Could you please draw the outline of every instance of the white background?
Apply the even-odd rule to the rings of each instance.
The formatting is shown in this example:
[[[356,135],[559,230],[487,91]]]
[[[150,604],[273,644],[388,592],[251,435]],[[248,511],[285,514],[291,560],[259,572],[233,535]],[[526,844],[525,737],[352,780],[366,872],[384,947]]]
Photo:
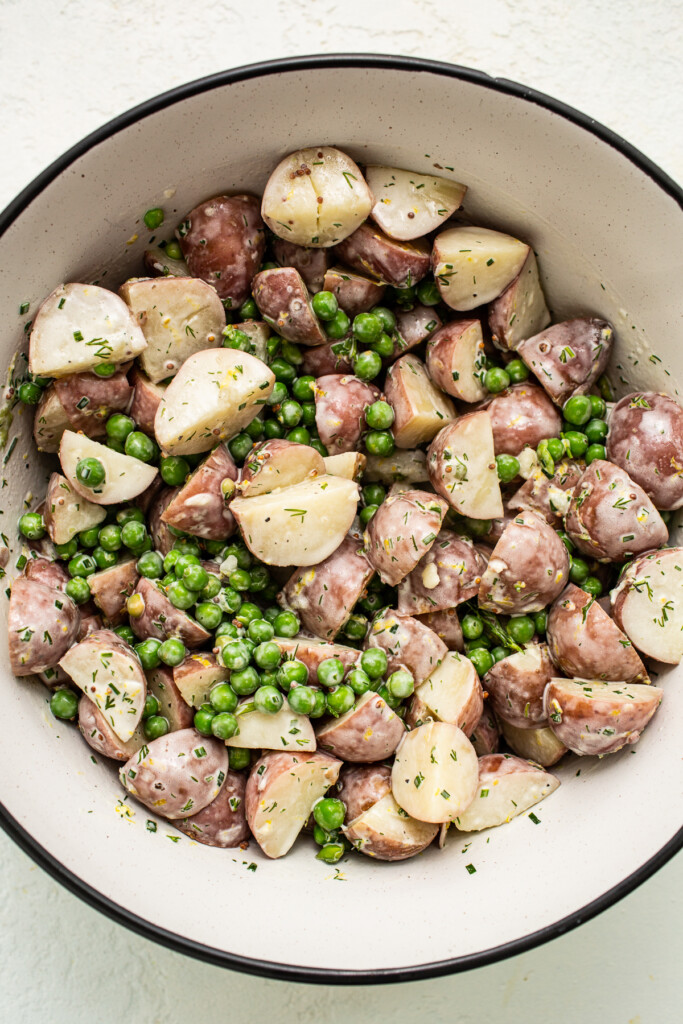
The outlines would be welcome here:
[[[288,55],[340,51],[393,52],[447,60],[526,83],[574,105],[622,134],[678,180],[683,179],[683,152],[681,148],[683,7],[669,0],[383,0],[265,0],[245,4],[221,0],[0,0],[0,209],[48,163],[85,134],[132,105],[184,81],[249,62]],[[681,856],[633,894],[594,921],[540,949],[490,967],[450,978],[379,988],[319,988],[253,979],[185,959],[121,929],[67,894],[0,833],[0,1021],[35,1024],[170,1024],[188,1019],[210,1024],[229,1019],[245,1024],[323,1020],[327,1023],[426,1020],[456,1024],[668,1024],[680,1019],[683,867]],[[302,913],[316,915],[325,928],[325,908],[308,905],[302,891]],[[211,909],[211,893],[197,892],[197,907]],[[6,759],[11,748],[11,730],[5,732]],[[8,763],[19,769],[16,750]]]

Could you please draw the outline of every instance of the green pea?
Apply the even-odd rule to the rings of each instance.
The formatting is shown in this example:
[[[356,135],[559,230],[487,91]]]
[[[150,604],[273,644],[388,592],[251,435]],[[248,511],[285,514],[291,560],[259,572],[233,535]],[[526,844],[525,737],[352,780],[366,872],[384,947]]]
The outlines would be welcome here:
[[[476,519],[469,517],[463,517],[461,521],[462,527],[475,538],[485,538],[490,533],[492,526],[491,520],[487,519]]]
[[[271,641],[262,641],[255,649],[253,653],[253,660],[258,667],[264,670],[276,670],[280,664],[281,658],[281,653],[278,645]]]
[[[308,683],[308,670],[305,664],[297,659],[294,659],[283,662],[278,669],[278,680],[279,684],[287,693],[295,683],[298,686]]]
[[[119,510],[116,514],[116,522],[121,528],[130,522],[137,522],[143,524],[145,523],[145,517],[142,511],[138,507],[130,506]]]
[[[316,315],[321,321],[326,322],[332,321],[335,317],[339,309],[338,301],[335,295],[329,291],[322,291],[315,294],[312,298],[311,302],[313,310]]]
[[[381,320],[383,329],[384,332],[391,333],[396,327],[396,317],[392,310],[383,306],[375,306],[370,312],[377,318]]]
[[[176,557],[171,561],[170,557],[171,553],[167,555],[164,561],[164,568],[168,571],[172,570],[177,578],[182,580],[183,574],[186,568],[191,565],[200,565],[200,560],[197,555],[189,553],[184,553],[179,549],[172,549]]]
[[[283,705],[284,699],[281,691],[272,685],[261,685],[254,694],[254,703],[257,711],[268,714],[275,714],[280,711]]]
[[[416,292],[418,300],[425,306],[435,306],[442,299],[436,282],[430,278],[425,278],[417,285]]]
[[[519,644],[524,644],[530,642],[535,633],[535,621],[529,616],[517,616],[510,618],[507,627],[507,631],[512,640]]]
[[[571,554],[574,549],[574,545],[569,536],[565,531],[559,530],[557,532],[558,537],[560,538],[570,554]]]
[[[274,633],[274,628],[272,624],[264,619],[260,618],[252,621],[248,624],[247,631],[248,637],[257,644],[261,644],[272,640]]]
[[[295,636],[299,632],[300,626],[300,622],[297,616],[291,611],[280,611],[272,623],[276,636],[291,638]]]
[[[591,445],[596,444],[602,444],[608,433],[608,426],[604,419],[594,418],[587,423],[584,429],[585,434]]]
[[[267,339],[266,346],[266,353],[267,351],[266,359],[269,364],[275,358],[279,355],[282,339],[276,335],[272,335]]]
[[[281,346],[280,350],[283,359],[294,366],[298,366],[302,364],[304,359],[303,354],[299,346],[287,340],[283,339],[281,342]]]
[[[266,566],[258,565],[250,570],[250,576],[251,580],[250,589],[251,593],[261,593],[271,582],[269,573]]]
[[[160,464],[160,473],[163,480],[168,486],[179,486],[183,484],[190,471],[190,467],[186,459],[178,456],[170,456],[161,459]]]
[[[465,642],[465,653],[469,656],[470,652],[479,649],[491,650],[492,642],[488,637],[482,636],[481,638],[474,640]]]
[[[121,534],[121,528],[114,524],[108,524],[100,529],[98,535],[98,545],[107,551],[114,552],[119,551],[122,545]]]
[[[571,582],[581,587],[590,573],[590,568],[587,562],[583,558],[572,556],[570,559],[570,568],[569,575]]]
[[[543,470],[548,476],[552,476],[555,471],[554,461],[550,453],[548,444],[548,440],[545,439],[540,441],[537,447],[537,455]]]
[[[501,392],[510,386],[511,380],[507,372],[501,368],[497,367],[493,367],[486,372],[484,379],[484,387],[491,393],[496,394]]]
[[[142,548],[148,536],[147,530],[143,522],[139,522],[134,519],[125,523],[121,530],[121,538],[123,545],[133,551]]]
[[[332,319],[324,324],[324,328],[327,335],[330,339],[339,340],[343,338],[348,334],[350,327],[350,320],[348,316],[342,309],[339,309]]]
[[[380,648],[370,648],[362,653],[360,660],[360,665],[363,671],[373,680],[381,678],[386,673],[388,666],[387,654]]]
[[[91,457],[87,457],[79,461],[76,467],[76,476],[79,482],[84,486],[90,489],[94,489],[100,486],[105,481],[105,467],[99,459]]]
[[[170,731],[170,724],[168,719],[164,716],[154,715],[144,721],[143,726],[143,730],[145,737],[149,740],[154,740],[166,734]]]
[[[512,650],[510,648],[502,646],[497,646],[491,649],[490,653],[495,664],[512,654]]]
[[[528,368],[520,358],[515,358],[505,365],[505,371],[508,375],[512,384],[523,382],[528,379],[530,372]]]
[[[220,624],[223,617],[223,613],[221,609],[217,604],[210,602],[200,602],[195,606],[194,616],[198,623],[205,629],[209,631],[215,630]]]
[[[212,720],[216,717],[216,713],[211,707],[203,707],[197,710],[195,714],[193,723],[194,727],[201,735],[208,736],[212,736]]]
[[[135,429],[135,421],[130,417],[121,413],[113,413],[107,420],[105,426],[107,436],[112,439],[124,443],[126,439]]]
[[[590,398],[585,395],[575,395],[568,400],[563,407],[563,415],[565,420],[569,423],[576,426],[582,426],[588,422],[592,415],[592,406]]]
[[[265,403],[270,406],[278,406],[288,398],[289,394],[286,384],[276,380],[271,393]]]
[[[256,418],[244,428],[244,433],[248,435],[252,441],[258,441],[262,436],[264,432],[264,424],[262,420]],[[229,494],[226,495],[224,490],[224,497],[230,497],[234,492],[234,482],[230,479],[228,485],[229,488],[232,484]],[[224,480],[222,484],[226,484]]]
[[[44,538],[46,531],[42,515],[35,512],[27,512],[22,515],[18,522],[19,532],[25,537],[30,540],[38,540]]]
[[[367,505],[359,512],[359,519],[362,526],[365,527],[370,521],[378,510],[379,506],[377,505]]]
[[[192,607],[196,600],[196,593],[188,589],[182,581],[176,580],[169,585],[166,591],[166,595],[173,606],[180,610],[187,610]]]
[[[251,437],[247,434],[243,432],[231,439],[228,445],[231,454],[236,462],[242,462],[248,456],[252,449],[253,445]]]
[[[394,353],[395,344],[393,338],[388,333],[383,333],[377,341],[371,346],[371,350],[375,353],[382,359],[389,359]]]
[[[251,578],[250,574],[247,570],[237,568],[230,573],[229,580],[230,586],[235,590],[239,592],[249,591],[251,583]]]
[[[266,608],[263,612],[263,616],[266,620],[272,624],[279,614],[280,614],[281,610],[278,605],[274,605]]]
[[[286,399],[280,406],[277,416],[278,420],[285,426],[289,428],[297,426],[301,420],[303,413],[302,407],[300,403],[293,399]]]
[[[547,627],[548,614],[546,609],[534,614],[535,631],[540,635],[545,635]]]
[[[234,714],[227,712],[222,712],[215,715],[211,722],[211,732],[217,739],[226,740],[237,734],[239,730],[239,726],[238,721]]]
[[[368,349],[359,354],[353,363],[353,369],[354,373],[360,380],[367,381],[373,380],[381,372],[382,366],[382,361],[380,355],[375,351]]]
[[[250,353],[253,351],[253,346],[249,337],[246,333],[231,325],[227,325],[223,330],[223,339],[222,347],[244,351]]]
[[[464,639],[469,640],[477,640],[483,635],[484,627],[483,621],[478,615],[468,614],[463,617],[461,622],[461,626]]]
[[[479,648],[470,652],[469,657],[477,672],[480,677],[486,674],[494,664],[494,660],[490,652],[484,648]]]
[[[549,438],[547,442],[548,451],[554,462],[561,460],[566,454],[564,445],[561,439],[557,438]]]
[[[364,640],[368,629],[369,624],[367,618],[358,614],[352,614],[343,626],[344,635],[350,639],[355,640]]]
[[[117,372],[117,368],[116,364],[109,362],[103,362],[93,366],[93,372],[98,376],[104,378],[108,378],[113,376]]]
[[[160,704],[156,696],[148,692],[146,698],[142,716],[143,720],[150,718],[158,714],[160,710]]]
[[[316,424],[316,410],[315,403],[312,401],[302,403],[302,418],[301,422],[303,427],[310,428],[314,428]]]
[[[240,622],[243,626],[248,626],[253,620],[261,618],[261,609],[253,603],[249,602],[243,602],[238,611],[234,616],[235,620]]]
[[[36,383],[32,381],[25,381],[19,386],[18,393],[19,400],[26,405],[36,405],[40,400],[44,390]]]
[[[391,455],[395,448],[395,443],[392,434],[387,431],[369,431],[365,437],[365,445],[366,449],[369,454],[383,457],[387,457]]]
[[[99,570],[104,570],[112,567],[117,563],[118,559],[116,553],[107,551],[99,545],[92,550],[92,556]]]
[[[260,678],[258,673],[254,667],[250,665],[249,666],[231,673],[230,681],[233,689],[239,696],[244,696],[253,694],[260,687]]]
[[[325,692],[319,689],[314,689],[314,705],[308,716],[311,719],[317,719],[323,717],[327,712],[327,705]]]
[[[329,688],[338,685],[343,679],[345,671],[343,662],[337,658],[330,658],[322,660],[317,669],[317,678],[320,684]]]
[[[604,420],[606,412],[606,403],[603,397],[596,395],[588,395],[591,405],[591,414],[593,418]]]
[[[199,564],[189,564],[184,569],[182,575],[182,581],[188,589],[198,592],[202,590],[207,584],[209,580],[209,575],[206,569]]]
[[[586,465],[590,465],[593,461],[606,459],[606,449],[604,445],[595,443],[597,444],[591,444],[587,450],[585,456]]]
[[[387,687],[392,696],[400,700],[407,699],[414,691],[414,679],[411,673],[406,670],[397,670],[390,675],[386,682]]]
[[[138,573],[142,576],[149,579],[158,579],[163,575],[164,567],[163,560],[160,554],[155,551],[149,551],[142,554],[137,561],[136,566]]]
[[[229,768],[234,771],[240,771],[250,766],[251,760],[251,749],[229,746],[228,748]]]
[[[386,607],[386,602],[382,594],[369,592],[357,605],[362,611],[369,615],[374,615],[381,608]]]
[[[416,290],[415,286],[409,286],[402,288],[394,288],[393,292],[396,303],[403,309],[412,309],[415,303],[416,295]]]
[[[337,842],[328,842],[321,846],[316,855],[316,859],[319,859],[325,863],[330,865],[338,863],[342,858],[347,849],[343,842],[339,841]]]
[[[160,208],[150,208],[144,215],[144,223],[149,230],[155,230],[160,227],[164,220],[164,211]]]
[[[367,407],[365,411],[365,418],[369,429],[382,431],[387,430],[392,426],[395,418],[394,410],[390,404],[383,400],[378,400]]]
[[[161,662],[170,667],[173,667],[180,664],[186,656],[187,652],[183,642],[177,638],[168,638],[159,646],[158,653]]]
[[[302,444],[308,444],[310,440],[310,433],[305,427],[299,426],[289,431],[286,435],[286,439],[292,442]]]
[[[238,704],[238,698],[231,686],[225,681],[214,686],[211,691],[209,697],[209,701],[213,709],[217,712],[234,712]]]
[[[244,669],[249,665],[250,659],[250,653],[247,647],[240,641],[234,641],[222,648],[221,655],[221,660],[224,666],[234,672]]]
[[[288,385],[292,384],[297,375],[294,365],[277,355],[271,362],[270,367],[277,380],[282,383]]]
[[[66,594],[78,605],[84,604],[90,599],[91,595],[90,587],[86,579],[82,576],[75,576],[66,582],[65,590]]]
[[[342,800],[332,797],[321,798],[314,806],[313,811],[314,822],[329,833],[337,830],[342,826],[346,812],[346,807]]]
[[[362,487],[362,494],[363,500],[366,505],[379,505],[386,499],[386,490],[380,483],[369,483]]]
[[[292,385],[292,396],[300,402],[310,402],[313,395],[313,387],[315,384],[315,378],[310,375],[305,375],[295,379]]]
[[[569,442],[572,457],[577,458],[581,458],[585,453],[588,447],[588,438],[584,433],[574,430],[570,430],[563,433],[563,437]]]
[[[151,670],[155,668],[160,664],[159,650],[162,642],[154,638],[148,638],[134,646],[142,667],[146,670]]]
[[[513,456],[503,454],[496,456],[496,463],[499,480],[503,483],[509,483],[518,476],[520,469],[520,465],[518,459]]]
[[[71,720],[75,718],[78,711],[78,706],[79,700],[75,693],[69,689],[62,688],[55,691],[50,700],[50,709],[54,717],[64,720]]]
[[[78,553],[68,562],[68,572],[71,577],[86,577],[91,575],[97,571],[97,565],[92,557],[84,553]]]
[[[325,445],[320,441],[319,437],[317,438],[312,438],[310,442],[310,446],[312,447],[324,458],[328,457],[329,453]]]
[[[327,693],[325,699],[328,712],[336,718],[348,711],[354,706],[355,700],[355,696],[354,692],[350,686],[343,684],[335,687]]]
[[[602,585],[599,579],[594,576],[589,576],[582,582],[582,589],[587,593],[596,598],[600,597],[602,593]]]
[[[182,251],[178,242],[174,240],[171,240],[166,243],[165,252],[168,258],[174,260],[183,260]]]
[[[173,548],[179,551],[181,555],[189,556],[193,556],[198,560],[201,554],[201,548],[197,540],[178,531],[178,539],[174,541]]]
[[[385,683],[383,683],[377,687],[376,691],[389,707],[393,709],[397,709],[401,703],[401,699],[394,696],[390,691]]]
[[[372,313],[365,312],[356,315],[353,321],[352,328],[353,333],[360,343],[366,345],[371,345],[376,342],[384,331],[384,327],[383,320]]]
[[[158,454],[158,447],[152,438],[140,431],[134,431],[129,433],[125,441],[124,449],[126,454],[139,460],[146,463],[151,462]]]
[[[113,630],[116,634],[118,636],[131,646],[135,645],[135,635],[129,624],[125,624],[117,627]]]

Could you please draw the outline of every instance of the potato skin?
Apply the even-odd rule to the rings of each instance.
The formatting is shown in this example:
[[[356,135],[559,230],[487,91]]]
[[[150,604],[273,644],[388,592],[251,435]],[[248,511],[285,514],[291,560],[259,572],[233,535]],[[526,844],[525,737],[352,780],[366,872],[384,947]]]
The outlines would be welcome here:
[[[669,395],[653,392],[637,392],[625,396],[613,407],[609,419],[609,431],[606,444],[607,458],[628,473],[631,479],[641,486],[659,510],[674,510],[683,506],[683,409]]]
[[[303,353],[302,372],[317,378],[332,374],[353,375],[352,362],[347,358],[348,352],[347,340],[329,341],[314,348],[306,348]]]
[[[307,288],[300,274],[292,266],[261,271],[254,278],[252,284],[252,293],[264,321],[272,326],[280,336],[294,343],[312,347],[325,344],[328,339],[312,309]]]
[[[519,615],[542,610],[563,590],[569,580],[569,559],[566,547],[552,528],[536,512],[526,511],[519,514],[509,523],[496,545],[480,585],[479,602],[482,608],[500,614]]]
[[[342,800],[346,807],[345,822],[348,824],[371,807],[385,796],[391,792],[391,770],[388,766],[379,764],[345,764],[341,770],[337,786],[337,797]]]
[[[469,738],[479,758],[497,752],[499,748],[500,733],[496,719],[489,705],[485,703],[481,716]]]
[[[450,609],[469,599],[476,597],[485,567],[484,560],[472,541],[466,537],[457,535],[452,530],[442,529],[433,545],[406,577],[398,584],[398,609],[401,614],[422,614]]]
[[[583,472],[581,466],[572,460],[564,460],[556,464],[555,472],[552,478],[548,478],[541,469],[531,475],[505,504],[508,510],[531,510],[537,512],[552,526],[560,526],[565,507],[569,502],[570,495]]]
[[[38,557],[27,562],[23,572],[23,578],[39,582],[53,589],[63,591],[69,579],[69,575],[62,563],[42,557]]]
[[[159,384],[155,384],[135,365],[131,371],[130,380],[133,387],[133,394],[129,414],[135,421],[137,428],[151,436],[154,436],[154,422],[157,410],[162,398],[165,387]]]
[[[281,596],[284,604],[297,613],[304,628],[324,640],[333,640],[350,615],[355,604],[363,595],[374,572],[359,542],[348,535],[339,547],[325,560],[314,567],[297,569],[286,583]]]
[[[521,342],[518,347],[518,353],[537,378],[553,401],[561,405],[573,395],[587,393],[600,375],[604,372],[610,357],[613,341],[614,330],[611,324],[604,320],[595,318],[576,318],[550,327],[536,335]]]
[[[350,711],[320,728],[316,736],[319,748],[346,762],[359,763],[368,763],[385,760],[394,753],[405,733],[405,727],[401,718],[390,708],[379,694],[369,691],[361,697]]]
[[[446,655],[447,648],[444,642],[430,629],[413,617],[402,615],[394,611],[387,611],[375,618],[363,646],[367,649],[376,647],[384,650],[387,656],[389,673],[404,667],[413,674],[417,686],[430,676]]]
[[[146,672],[148,694],[155,696],[159,702],[160,708],[158,714],[168,719],[171,731],[189,728],[193,725],[194,711],[187,705],[175,683],[173,670],[165,665],[160,665],[155,669]]]
[[[330,455],[356,450],[365,426],[365,409],[379,398],[381,393],[377,387],[352,375],[330,374],[317,378],[314,389],[316,425],[322,442],[328,449]]]
[[[240,772],[228,770],[225,781],[217,797],[209,804],[196,814],[189,817],[175,820],[175,827],[195,841],[205,845],[224,849],[236,847],[251,838],[245,815],[245,800],[246,776]]]
[[[429,552],[439,533],[448,504],[442,499],[425,491],[409,490],[386,498],[368,524],[364,536],[365,550],[369,561],[384,583],[395,586],[414,569],[421,557]]]
[[[148,514],[149,531],[153,541],[155,549],[165,557],[173,547],[176,538],[171,533],[162,517],[166,508],[179,493],[180,488],[164,487],[155,497],[149,507]]]
[[[485,675],[483,684],[489,695],[489,702],[497,718],[505,721],[520,729],[539,728],[548,724],[543,699],[545,686],[557,674],[546,644],[539,644],[509,656],[496,663]]]
[[[15,676],[26,676],[55,667],[77,638],[80,625],[80,613],[76,605],[66,594],[35,579],[19,577],[13,583],[10,596],[8,616],[8,640],[10,667]]]
[[[464,651],[464,641],[461,626],[455,609],[449,608],[441,611],[428,613],[414,616],[416,620],[422,623],[434,632],[446,645],[448,649],[460,652]]]
[[[134,592],[140,577],[136,567],[136,559],[133,558],[116,564],[110,568],[93,574],[89,579],[93,599],[110,623],[117,624],[123,620],[128,597]]]
[[[79,699],[78,712],[78,727],[86,743],[94,750],[101,755],[115,760],[124,762],[136,754],[145,743],[144,733],[140,724],[130,741],[122,741],[111,728],[103,712],[83,693]]]
[[[352,319],[360,313],[368,311],[381,302],[385,292],[385,286],[372,279],[347,268],[338,266],[329,269],[325,275],[323,283],[323,290],[330,291],[334,294],[340,307]]]
[[[382,283],[401,288],[418,283],[429,272],[431,259],[429,247],[421,238],[412,242],[399,242],[388,237],[378,228],[369,222],[365,222],[350,235],[336,246],[336,253],[341,262],[362,274],[368,274]]]
[[[525,382],[514,385],[485,401],[482,406],[489,412],[494,438],[494,451],[496,455],[505,454],[517,456],[526,445],[536,448],[541,440],[558,436],[561,429],[562,419],[560,412],[541,388],[532,383]]]
[[[228,308],[236,308],[249,297],[251,282],[262,261],[265,250],[265,233],[260,211],[260,199],[250,195],[223,196],[205,201],[191,211],[176,233],[191,276],[200,278],[213,286]]]
[[[409,310],[396,310],[396,326],[394,351],[390,359],[395,359],[412,349],[416,347],[442,327],[441,319],[433,307],[429,307],[418,304]],[[442,386],[436,380],[437,386]]]
[[[621,562],[633,555],[662,546],[668,539],[668,530],[657,510],[643,489],[631,479],[625,471],[605,460],[595,460],[585,470],[575,486],[565,521],[567,533],[580,552],[603,562]]]
[[[635,744],[661,703],[663,692],[660,688],[639,684],[609,683],[581,680],[554,679],[547,686],[544,699],[550,727],[558,739],[576,754],[601,756],[619,751],[625,744]]]
[[[359,852],[374,859],[390,862],[404,860],[417,855],[429,846],[439,832],[439,826],[411,818],[397,803],[390,792],[343,826],[344,835]]]
[[[358,650],[344,645],[325,642],[305,636],[298,636],[290,639],[286,638],[274,637],[274,641],[278,646],[285,657],[290,659],[295,658],[305,664],[308,670],[310,683],[317,685],[317,669],[322,661],[331,658],[337,658],[342,661],[346,669],[352,668],[359,661],[360,655]]]
[[[325,288],[324,281],[330,265],[330,253],[328,249],[302,246],[298,245],[276,236],[273,240],[273,252],[276,262],[282,267],[290,267],[295,269],[300,275],[309,291],[314,294]]]
[[[238,477],[237,468],[225,444],[221,442],[203,461],[174,495],[161,513],[161,520],[165,523],[190,534],[211,540],[227,540],[235,531],[235,520],[225,502],[221,489],[222,481],[227,478],[236,481]]]
[[[547,637],[549,650],[555,664],[566,676],[605,681],[639,682],[648,680],[646,668],[630,641],[613,620],[591,596],[571,582],[549,609],[547,628]]]
[[[207,642],[210,637],[209,633],[183,611],[174,607],[163,592],[149,579],[141,577],[134,592],[142,596],[145,608],[141,617],[131,617],[130,622],[132,630],[141,640],[149,637],[164,640],[172,636],[181,638],[188,648],[196,648]]]
[[[133,392],[125,373],[120,370],[109,378],[103,378],[94,373],[79,373],[55,380],[54,389],[74,430],[81,431],[93,438],[100,438],[106,435],[105,422],[113,412],[126,412],[132,399]]]

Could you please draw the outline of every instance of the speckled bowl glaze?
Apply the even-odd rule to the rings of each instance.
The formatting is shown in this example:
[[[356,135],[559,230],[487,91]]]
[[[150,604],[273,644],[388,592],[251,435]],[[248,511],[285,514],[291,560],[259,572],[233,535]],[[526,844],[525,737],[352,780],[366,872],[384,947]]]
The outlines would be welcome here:
[[[615,376],[624,390],[631,384],[674,391],[683,374],[683,349],[678,322],[682,221],[681,191],[641,154],[589,118],[529,89],[462,68],[405,58],[351,55],[302,58],[241,68],[190,84],[143,104],[86,138],[38,177],[0,217],[0,305],[4,365],[27,343],[19,305],[30,300],[32,309],[61,280],[96,280],[113,288],[139,270],[148,236],[140,217],[149,206],[164,206],[169,230],[196,203],[219,192],[262,190],[270,171],[285,153],[300,146],[334,142],[362,162],[379,162],[448,174],[469,184],[465,207],[475,220],[530,240],[537,252],[553,317],[595,313],[613,320],[618,333]],[[502,828],[458,838],[405,863],[383,864],[353,855],[337,871],[316,861],[306,840],[282,861],[267,861],[252,843],[248,851],[222,851],[194,844],[160,821],[155,833],[146,829],[147,811],[122,814],[115,768],[92,759],[77,730],[51,718],[43,686],[11,676],[5,662],[0,683],[0,714],[5,726],[5,763],[0,790],[2,825],[24,850],[76,894],[121,923],[175,949],[237,969],[287,978],[353,983],[426,977],[481,965],[560,935],[628,893],[683,846],[681,821],[683,670],[662,668],[665,703],[637,746],[603,760],[569,757],[558,771],[563,786],[537,809],[538,823],[525,814]],[[3,530],[10,535],[28,491],[41,494],[49,465],[31,453],[29,414],[17,412],[9,435],[19,440],[4,471]]]

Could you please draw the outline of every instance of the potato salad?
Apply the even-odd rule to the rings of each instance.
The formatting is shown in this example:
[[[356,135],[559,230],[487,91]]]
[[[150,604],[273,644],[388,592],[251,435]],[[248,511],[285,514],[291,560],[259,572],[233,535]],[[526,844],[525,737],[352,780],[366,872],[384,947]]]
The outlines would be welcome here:
[[[178,222],[168,209],[150,208],[142,218],[149,240],[139,272],[114,291],[90,282],[59,283],[32,316],[27,366],[14,373],[12,399],[34,407],[34,444],[54,462],[44,498],[18,519],[24,548],[9,598],[9,654],[12,671],[48,686],[51,714],[79,728],[87,755],[111,760],[127,801],[142,805],[152,832],[158,816],[198,843],[227,850],[254,841],[268,858],[280,858],[300,839],[327,865],[358,854],[384,861],[409,859],[447,836],[501,826],[552,794],[560,780],[548,770],[569,754],[601,758],[636,743],[664,700],[651,660],[675,666],[683,656],[683,549],[669,545],[669,519],[683,504],[683,410],[670,395],[641,390],[616,399],[608,378],[615,328],[599,316],[552,317],[532,243],[475,223],[467,212],[467,184],[392,166],[363,166],[335,147],[320,145],[284,155],[259,195],[209,196]]]

